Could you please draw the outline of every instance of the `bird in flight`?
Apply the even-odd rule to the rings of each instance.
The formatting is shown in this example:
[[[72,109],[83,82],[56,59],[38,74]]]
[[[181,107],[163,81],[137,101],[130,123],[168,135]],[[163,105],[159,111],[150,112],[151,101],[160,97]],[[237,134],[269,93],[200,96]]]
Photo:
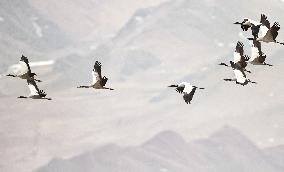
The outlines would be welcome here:
[[[256,39],[260,36],[258,35],[262,35],[266,33],[270,27],[270,23],[265,14],[261,14],[260,22],[258,22],[248,18],[244,18],[242,22],[236,22],[233,24],[240,24],[243,31],[248,31],[249,28],[251,28],[252,34],[254,37],[254,39]]]
[[[114,90],[114,89],[106,87],[105,86],[108,80],[108,78],[104,76],[102,78],[101,71],[101,66],[102,66],[100,62],[96,61],[94,67],[92,71],[93,81],[91,85],[89,86],[80,86],[76,88],[86,88],[103,89]]]
[[[20,96],[17,98],[21,98],[28,99],[26,98],[36,99],[40,99],[53,100],[50,98],[46,98],[46,94],[47,95],[44,91],[39,89],[34,79],[30,78],[28,78],[27,81],[28,86],[30,90],[30,95],[28,96]]]
[[[262,52],[261,47],[261,42],[256,40],[254,40],[252,41],[251,52],[251,56],[249,60],[247,61],[250,63],[254,65],[263,65],[272,66],[274,65],[268,64],[266,63],[265,60],[267,56]]]
[[[250,73],[252,72],[246,69],[247,65],[247,61],[248,61],[250,57],[248,55],[244,55],[244,45],[243,43],[238,41],[236,47],[235,46],[234,56],[234,60],[233,62],[239,66],[245,71],[249,73]],[[221,65],[228,67],[232,67],[231,66],[227,64],[222,62],[222,63],[218,64]]]
[[[171,85],[167,87],[172,87],[176,88],[176,91],[181,94],[183,94],[183,98],[184,100],[187,104],[191,104],[191,102],[195,93],[196,90],[199,89],[206,89],[204,88],[200,88],[196,86],[192,86],[191,84],[186,82],[183,82],[177,85]]]
[[[22,79],[33,79],[38,82],[41,82],[41,80],[38,80],[33,77],[37,75],[36,74],[32,72],[31,73],[31,69],[30,67],[28,58],[25,56],[23,54],[18,64],[18,66],[17,70],[15,74],[7,74],[6,76],[14,77],[18,77]]]
[[[270,22],[265,14],[261,14],[261,17],[260,22],[255,21],[251,19],[245,18],[244,18],[242,22],[236,22],[233,24],[240,24],[243,31],[247,31],[250,27],[252,32],[253,38],[247,38],[250,40],[255,40],[264,42],[268,43],[272,42],[284,45],[284,43],[282,42],[277,41],[276,39],[278,35],[278,31],[280,30],[280,24],[277,22],[275,22],[271,28],[270,23]]]
[[[238,64],[231,61],[230,62],[231,68],[232,68],[235,75],[235,77],[231,79],[223,79],[226,81],[235,81],[237,85],[238,84],[242,85],[244,86],[248,84],[248,83],[252,83],[257,84],[257,83],[252,81],[249,79],[247,79],[246,75],[243,68]]]
[[[266,33],[264,30],[260,36],[260,34],[256,37],[258,38],[247,38],[250,40],[254,40],[261,41],[267,43],[273,42],[276,43],[283,45],[284,45],[284,43],[282,42],[277,41],[276,39],[278,35],[278,31],[280,30],[280,24],[277,22],[275,22],[271,28],[270,25],[267,29],[266,26],[262,26],[266,29]]]

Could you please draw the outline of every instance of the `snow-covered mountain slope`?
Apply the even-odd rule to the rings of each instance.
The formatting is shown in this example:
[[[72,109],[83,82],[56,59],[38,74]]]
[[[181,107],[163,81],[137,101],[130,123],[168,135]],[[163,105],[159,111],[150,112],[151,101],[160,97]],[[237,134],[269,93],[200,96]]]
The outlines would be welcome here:
[[[244,17],[249,16],[258,20],[262,12],[268,15],[270,20],[275,20],[275,16],[279,16],[284,7],[278,1],[271,4],[273,11],[264,11],[262,5],[258,5],[258,1],[252,1],[248,4],[244,1],[193,1],[173,0],[156,7],[139,10],[109,43],[96,50],[95,54],[110,58],[112,64],[123,63],[126,65],[116,65],[116,70],[124,71],[133,68],[136,73],[141,67],[138,62],[136,65],[127,65],[128,61],[140,61],[147,57],[149,61],[161,61],[152,67],[171,78],[171,73],[177,75],[190,74],[217,61],[216,60],[232,55],[233,48],[238,40],[244,41],[248,46],[248,42],[244,38],[239,36],[241,29],[237,26],[231,23],[240,20]],[[274,51],[270,49],[269,54],[271,54],[280,48],[280,46],[275,46]],[[283,33],[278,39],[284,38]],[[157,72],[151,75],[161,75]],[[180,63],[187,64],[181,67]],[[105,47],[109,47],[107,52]]]
[[[45,59],[41,57],[46,53],[60,49],[70,44],[70,40],[66,36],[62,30],[53,22],[45,17],[37,10],[30,5],[27,0],[15,0],[11,1],[7,0],[0,1],[0,14],[2,21],[0,21],[0,29],[1,35],[0,40],[1,44],[0,48],[1,64],[1,72],[6,69],[7,65],[11,64],[14,60],[18,60],[22,54],[35,56],[35,60]]]
[[[170,131],[166,131],[158,134],[144,144],[133,147],[123,147],[115,145],[108,145],[82,154],[69,159],[55,158],[46,165],[35,171],[40,172],[78,172],[82,171],[89,172],[93,171],[110,172],[158,172],[221,172],[253,172],[251,171],[264,172],[270,171],[279,172],[283,171],[283,165],[282,167],[270,161],[266,153],[270,152],[270,156],[284,157],[283,152],[278,152],[266,150],[260,149],[256,146],[243,135],[233,128],[226,127],[208,138],[187,143],[181,136],[174,132]]]
[[[166,0],[163,0],[97,0],[87,0],[83,1],[77,0],[63,0],[59,1],[55,0],[50,0],[46,1],[42,0],[28,0],[32,6],[39,10],[46,16],[56,23],[61,29],[65,31],[68,36],[72,39],[81,43],[83,41],[91,41],[95,42],[101,41],[107,39],[116,33],[125,23],[129,18],[137,9],[156,5]]]
[[[282,168],[284,168],[284,147],[282,146],[276,146],[278,147],[267,148],[265,149],[265,153],[268,158],[269,161],[274,164]]]
[[[0,69],[1,74],[6,70],[8,65],[10,65],[23,54],[27,55],[35,60],[40,60],[45,59],[52,60],[69,55],[78,51],[86,53],[93,49],[101,42],[110,39],[124,24],[136,9],[143,8],[158,4],[165,0],[146,0],[132,1],[126,0],[122,1],[114,0],[103,1],[93,0],[80,1],[76,0],[68,1],[57,1],[51,0],[45,1],[39,0],[16,0],[12,1],[6,0],[0,1],[0,29],[1,35],[0,40],[1,44],[0,49],[0,55],[3,59],[1,60]]]

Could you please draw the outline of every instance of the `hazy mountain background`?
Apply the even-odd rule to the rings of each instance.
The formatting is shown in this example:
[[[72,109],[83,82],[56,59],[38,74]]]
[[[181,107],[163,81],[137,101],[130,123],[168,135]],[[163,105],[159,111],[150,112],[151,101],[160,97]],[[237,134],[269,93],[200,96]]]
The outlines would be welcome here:
[[[261,13],[265,13],[272,23],[277,20],[281,25],[284,18],[284,2],[280,0],[263,1],[223,0],[141,0],[137,1],[123,0],[63,0],[59,2],[54,0],[1,0],[0,5],[0,72],[4,74],[12,64],[16,64],[22,54],[28,56],[31,62],[50,60],[55,61],[54,65],[32,68],[44,82],[38,84],[54,101],[18,100],[16,96],[29,94],[25,81],[13,78],[1,77],[0,88],[0,159],[0,171],[17,172],[29,172],[44,166],[42,170],[68,169],[72,166],[74,170],[85,165],[80,162],[87,158],[86,166],[91,171],[95,169],[92,158],[103,162],[96,165],[96,169],[115,170],[118,165],[115,158],[137,159],[133,162],[121,161],[122,165],[131,166],[130,171],[154,171],[158,168],[163,171],[207,171],[228,171],[228,167],[247,172],[249,168],[260,170],[257,166],[260,161],[266,171],[283,171],[284,115],[283,76],[284,72],[283,45],[263,44],[264,52],[268,55],[267,62],[273,64],[273,67],[251,66],[247,67],[253,72],[247,76],[259,84],[244,87],[222,81],[221,79],[234,76],[232,71],[217,65],[220,61],[230,61],[237,40],[244,41],[249,56],[249,43],[245,38],[249,33],[242,33],[240,28],[232,23],[246,17],[258,20]],[[103,63],[103,73],[109,77],[108,86],[115,88],[115,92],[77,89],[76,86],[89,83],[91,79],[91,70],[96,59]],[[196,148],[183,143],[210,137],[203,142],[196,142],[201,159],[190,154],[176,154],[182,159],[169,159],[172,152],[158,142],[149,144],[158,148],[149,151],[141,145],[155,135],[154,140],[161,135],[169,146],[176,147],[183,152]],[[186,105],[181,96],[166,86],[185,80],[206,88],[197,92],[191,105]],[[218,143],[225,147],[231,143],[230,138],[238,140],[236,144],[230,146],[226,149],[217,150],[210,136],[225,125],[232,126],[238,130],[232,133],[225,131]],[[256,152],[239,164],[235,157],[243,156],[249,150]],[[278,40],[284,42],[284,32],[281,28]],[[165,136],[160,133],[169,130],[178,133]],[[248,144],[247,138],[237,137],[239,132],[245,134],[252,143]],[[111,152],[116,152],[110,164],[107,160]],[[204,163],[209,164],[213,168],[201,169]],[[256,160],[248,167],[246,161]],[[176,137],[182,137],[185,141],[176,141]],[[227,164],[227,158],[232,158],[232,164]],[[146,165],[153,159],[158,163]],[[161,164],[167,164],[165,169],[157,166]],[[188,160],[195,162],[193,168]],[[104,146],[112,143],[118,146]],[[118,169],[124,171],[124,167]]]
[[[238,171],[249,172],[255,171],[262,172],[272,171],[274,172],[283,171],[284,149],[279,147],[273,149],[267,149],[261,150],[245,137],[236,130],[229,127],[225,127],[208,138],[194,141],[187,143],[181,136],[174,132],[170,131],[165,131],[158,134],[142,145],[133,147],[123,147],[111,144],[96,149],[69,159],[64,159],[58,158],[53,160],[45,166],[38,169],[37,172],[78,172],[83,171],[87,172],[96,171],[121,172],[134,172],[132,171],[143,172],[168,172],[172,171],[187,172],[214,172],[221,171],[240,172]]]

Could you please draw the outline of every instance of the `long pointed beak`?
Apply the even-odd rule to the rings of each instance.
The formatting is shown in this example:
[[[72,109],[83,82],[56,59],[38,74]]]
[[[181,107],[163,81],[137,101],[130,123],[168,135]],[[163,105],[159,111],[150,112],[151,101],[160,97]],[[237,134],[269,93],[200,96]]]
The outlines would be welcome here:
[[[193,85],[194,88],[201,89],[205,89],[205,88],[194,86]]]
[[[234,22],[236,23],[232,23],[235,24],[242,24],[239,22]]]
[[[176,85],[169,85],[171,86],[167,86],[170,87],[179,87]]]
[[[227,64],[222,62],[223,63],[219,63],[218,65],[229,66]]]

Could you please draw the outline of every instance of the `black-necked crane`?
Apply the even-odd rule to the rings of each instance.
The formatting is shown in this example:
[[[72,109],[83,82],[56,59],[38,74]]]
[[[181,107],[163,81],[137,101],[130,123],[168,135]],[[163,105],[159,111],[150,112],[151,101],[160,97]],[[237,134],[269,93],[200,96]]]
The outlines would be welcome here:
[[[33,79],[38,82],[41,82],[41,80],[38,80],[33,77],[37,75],[36,74],[31,72],[31,68],[30,67],[28,58],[26,56],[22,55],[20,60],[18,64],[18,66],[19,66],[16,74],[7,74],[6,76],[14,77],[18,77],[22,79]]]
[[[248,18],[244,18],[242,22],[236,22],[232,24],[236,24],[241,25],[242,30],[244,31],[248,31],[248,29],[252,27],[254,24],[256,26],[260,24],[260,23],[254,20]]]
[[[20,96],[17,98],[22,98],[26,99],[29,98],[34,99],[38,99],[53,100],[50,98],[46,98],[46,94],[47,95],[44,91],[39,89],[34,79],[32,78],[28,78],[27,81],[28,86],[30,91],[30,95],[28,96]]]
[[[251,28],[252,34],[254,37],[254,39],[257,39],[259,36],[259,34],[262,35],[266,33],[270,27],[270,22],[268,20],[266,15],[262,14],[261,13],[261,17],[260,22],[255,21],[251,19],[245,18],[244,18],[242,22],[236,22],[233,24],[240,24],[243,31],[247,31],[250,27]]]
[[[265,62],[266,56],[262,51],[261,46],[261,42],[256,40],[253,40],[252,43],[251,52],[251,56],[248,62],[254,65],[262,65],[273,66],[270,64],[268,64]]]
[[[247,61],[249,60],[249,56],[245,55],[244,54],[244,44],[242,42],[238,41],[236,46],[235,49],[233,56],[234,56],[233,62],[242,68],[243,68],[243,70],[249,73],[251,73],[251,72],[245,69],[247,65]],[[231,66],[227,64],[222,62],[222,63],[218,64],[221,65],[228,67],[232,67]]]
[[[269,29],[270,28],[270,24],[269,20],[268,20],[266,15],[262,14],[261,15],[260,23],[258,24],[253,23],[251,24],[251,28],[252,34],[254,38],[252,39],[256,39],[265,35]]]
[[[238,84],[243,85],[243,86],[249,84],[247,83],[252,83],[256,84],[256,82],[250,81],[252,80],[246,78],[246,75],[243,68],[239,65],[231,61],[230,60],[230,65],[233,70],[233,71],[235,75],[235,77],[231,79],[223,79],[226,81],[235,81],[237,85]]]
[[[108,78],[104,76],[105,77],[102,77],[101,72],[101,66],[102,66],[100,62],[96,61],[94,67],[92,71],[93,81],[91,85],[89,86],[80,86],[76,88],[86,88],[103,89],[113,90],[115,89],[105,87],[106,84],[108,80]]]
[[[191,100],[192,100],[195,93],[196,89],[206,89],[204,88],[200,88],[196,86],[192,86],[191,84],[186,82],[183,82],[177,85],[171,85],[167,87],[173,87],[177,89],[175,90],[179,93],[183,94],[183,98],[184,100],[187,104],[191,104]]]
[[[277,22],[275,22],[271,28],[270,26],[266,32],[264,30],[261,34],[261,35],[259,34],[256,40],[259,41],[261,41],[267,43],[273,42],[276,43],[283,45],[284,45],[284,43],[277,41],[276,39],[278,35],[278,31],[280,30],[280,24]],[[254,38],[247,38],[250,40],[254,40]],[[265,27],[267,26],[263,27],[261,28],[267,28]]]

